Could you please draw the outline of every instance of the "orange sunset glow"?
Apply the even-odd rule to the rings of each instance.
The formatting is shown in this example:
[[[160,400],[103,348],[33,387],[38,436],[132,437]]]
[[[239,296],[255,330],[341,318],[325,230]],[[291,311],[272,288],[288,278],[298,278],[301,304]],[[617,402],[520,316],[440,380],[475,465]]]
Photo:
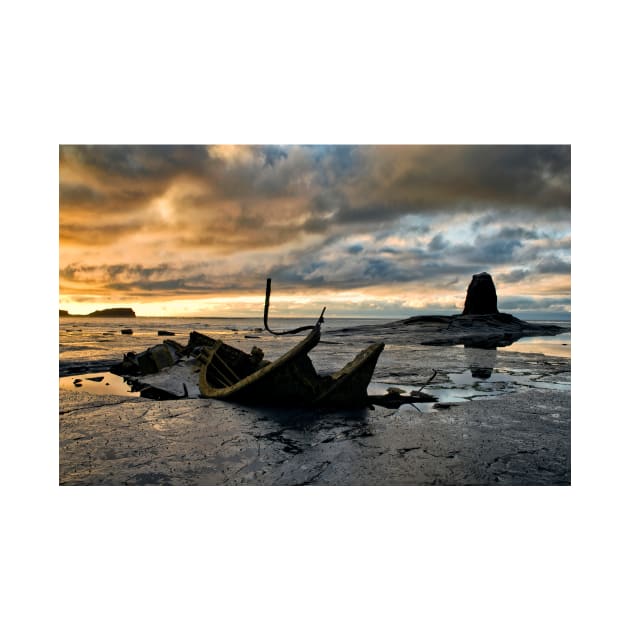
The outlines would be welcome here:
[[[75,315],[118,306],[132,307],[138,316],[258,316],[262,314],[266,277],[273,278],[272,308],[276,316],[316,316],[325,304],[329,317],[392,317],[460,311],[472,273],[491,272],[498,290],[499,309],[526,318],[553,319],[570,317],[570,147],[553,145],[387,146],[372,145],[276,146],[111,146],[61,145],[59,154],[60,192],[59,225],[60,252],[59,307]]]

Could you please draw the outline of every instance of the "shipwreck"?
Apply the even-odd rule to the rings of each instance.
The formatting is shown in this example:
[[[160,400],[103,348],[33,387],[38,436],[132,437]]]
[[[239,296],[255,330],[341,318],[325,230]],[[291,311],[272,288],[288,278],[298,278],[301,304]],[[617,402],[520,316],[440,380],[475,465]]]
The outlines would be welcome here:
[[[415,396],[402,396],[391,392],[383,396],[368,395],[368,387],[385,343],[373,343],[361,351],[342,368],[331,374],[318,374],[308,354],[320,341],[325,307],[315,324],[285,331],[273,331],[268,324],[271,282],[268,278],[263,321],[265,329],[272,335],[288,335],[308,331],[307,335],[292,348],[274,361],[265,360],[262,349],[254,347],[249,354],[218,339],[214,339],[195,331],[190,333],[188,344],[184,346],[170,339],[141,353],[127,353],[121,363],[111,367],[110,372],[128,377],[135,390],[147,397],[161,399],[189,397],[189,391],[202,397],[248,404],[332,408],[357,408],[375,404],[398,406],[406,402],[419,402],[434,401],[433,397],[419,393]],[[194,384],[190,380],[194,375],[198,376]]]
[[[384,347],[383,343],[371,344],[341,369],[331,375],[322,376],[317,373],[307,353],[320,342],[320,327],[319,322],[309,334],[292,349],[273,362],[261,360],[256,364],[253,357],[219,340],[203,348],[199,356],[202,364],[199,374],[199,387],[202,397],[257,403],[319,406],[324,407],[354,407],[366,405],[368,401],[367,387],[371,379],[378,359]]]
[[[271,279],[267,279],[264,318],[264,328],[273,335],[286,335],[310,330],[309,334],[293,348],[275,361],[269,362],[263,360],[261,350],[252,354],[261,359],[255,365],[252,357],[218,340],[210,347],[204,347],[199,356],[202,364],[199,374],[199,387],[202,397],[249,402],[315,405],[325,407],[353,407],[365,405],[368,399],[367,387],[371,379],[378,359],[384,348],[384,343],[371,344],[340,370],[331,375],[319,376],[307,354],[320,342],[325,307],[314,325],[278,332],[271,330],[268,321],[271,286]]]

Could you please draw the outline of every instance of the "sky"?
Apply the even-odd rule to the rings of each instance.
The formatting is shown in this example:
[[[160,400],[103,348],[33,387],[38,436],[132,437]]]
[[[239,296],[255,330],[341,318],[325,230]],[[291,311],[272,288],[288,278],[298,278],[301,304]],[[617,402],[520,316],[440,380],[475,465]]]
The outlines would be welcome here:
[[[484,271],[492,275],[497,289],[499,310],[530,319],[562,319],[570,317],[571,286],[570,177],[571,158],[569,145],[275,145],[167,146],[59,145],[59,308],[80,315],[104,308],[132,307],[138,316],[261,316],[267,277],[272,278],[271,313],[276,316],[315,317],[326,305],[328,317],[404,317],[421,314],[453,314],[462,310],[471,275]]]

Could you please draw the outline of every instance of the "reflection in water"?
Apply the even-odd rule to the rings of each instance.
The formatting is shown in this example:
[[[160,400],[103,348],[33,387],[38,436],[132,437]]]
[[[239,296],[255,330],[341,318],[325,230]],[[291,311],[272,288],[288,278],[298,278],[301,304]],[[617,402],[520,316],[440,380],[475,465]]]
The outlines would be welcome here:
[[[542,380],[541,374],[530,373],[520,374],[507,370],[494,371],[487,379],[476,378],[470,369],[465,371],[448,373],[450,383],[426,387],[427,392],[437,396],[440,402],[455,403],[475,399],[491,397],[515,392],[530,388],[541,389],[551,389],[561,391],[570,391],[570,383],[566,378],[567,374],[556,374],[553,380]]]
[[[493,368],[481,367],[476,367],[471,364],[471,373],[473,377],[481,379],[486,379],[490,378],[493,372]]]
[[[471,375],[475,378],[482,379],[487,379],[491,377],[497,361],[497,353],[496,348],[487,350],[486,352],[470,352],[466,346],[465,348],[465,352],[468,357],[468,362],[470,366]]]
[[[187,397],[187,391],[184,385],[184,396],[177,396],[159,388],[138,383],[135,379],[117,375],[110,372],[100,372],[61,377],[59,379],[59,386],[64,389],[71,390],[82,390],[93,394],[104,395],[113,395],[149,398],[153,400],[170,400]]]
[[[515,338],[505,339],[504,336],[493,336],[486,339],[480,340],[473,342],[465,342],[463,347],[467,348],[482,349],[495,350],[499,346],[510,345],[520,337]]]
[[[501,351],[515,352],[534,353],[544,354],[548,356],[555,356],[567,358],[571,358],[571,331],[550,337],[535,337],[523,338],[513,345],[508,347],[501,348]]]
[[[80,389],[89,393],[103,395],[107,394],[125,396],[140,396],[140,392],[134,392],[133,388],[123,377],[107,372],[98,372],[71,376],[59,377],[59,386],[64,389],[71,390],[75,390]]]
[[[534,368],[512,368],[498,367],[501,356],[496,350],[465,348],[461,363],[470,367],[461,371],[442,371],[440,380],[423,385],[423,393],[432,395],[438,399],[439,403],[413,404],[418,411],[433,411],[447,405],[457,404],[476,399],[485,399],[532,389],[550,389],[560,391],[570,391],[570,367],[561,372],[538,371]],[[400,382],[395,381],[389,382],[377,381],[370,383],[368,390],[369,394],[383,394],[391,387],[401,387]],[[422,383],[415,383],[402,388],[403,393],[408,394]]]
[[[496,350],[497,348],[503,351],[525,353],[536,353],[567,358],[571,357],[571,331],[550,336],[520,336],[514,335],[509,340],[507,335],[500,338],[496,337],[491,337],[485,340],[472,343],[470,342],[463,344],[463,347],[467,349],[475,349]]]

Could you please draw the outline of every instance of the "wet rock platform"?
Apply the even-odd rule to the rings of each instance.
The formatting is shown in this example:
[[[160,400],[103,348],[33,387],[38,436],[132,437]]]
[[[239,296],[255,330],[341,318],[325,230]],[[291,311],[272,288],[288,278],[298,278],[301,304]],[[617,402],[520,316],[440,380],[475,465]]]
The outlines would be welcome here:
[[[569,325],[544,324],[522,320],[510,314],[497,312],[496,314],[440,315],[418,316],[379,325],[368,325],[331,331],[332,335],[351,335],[356,338],[365,338],[372,334],[379,334],[389,343],[398,342],[437,346],[464,345],[468,347],[493,348],[507,346],[524,337],[541,336],[555,336],[570,329]]]
[[[570,485],[570,392],[534,389],[492,399],[476,400],[425,414],[409,404],[395,410],[378,407],[348,412],[255,408],[213,400],[199,399],[156,401],[140,398],[95,395],[59,389],[59,484],[67,485]]]

